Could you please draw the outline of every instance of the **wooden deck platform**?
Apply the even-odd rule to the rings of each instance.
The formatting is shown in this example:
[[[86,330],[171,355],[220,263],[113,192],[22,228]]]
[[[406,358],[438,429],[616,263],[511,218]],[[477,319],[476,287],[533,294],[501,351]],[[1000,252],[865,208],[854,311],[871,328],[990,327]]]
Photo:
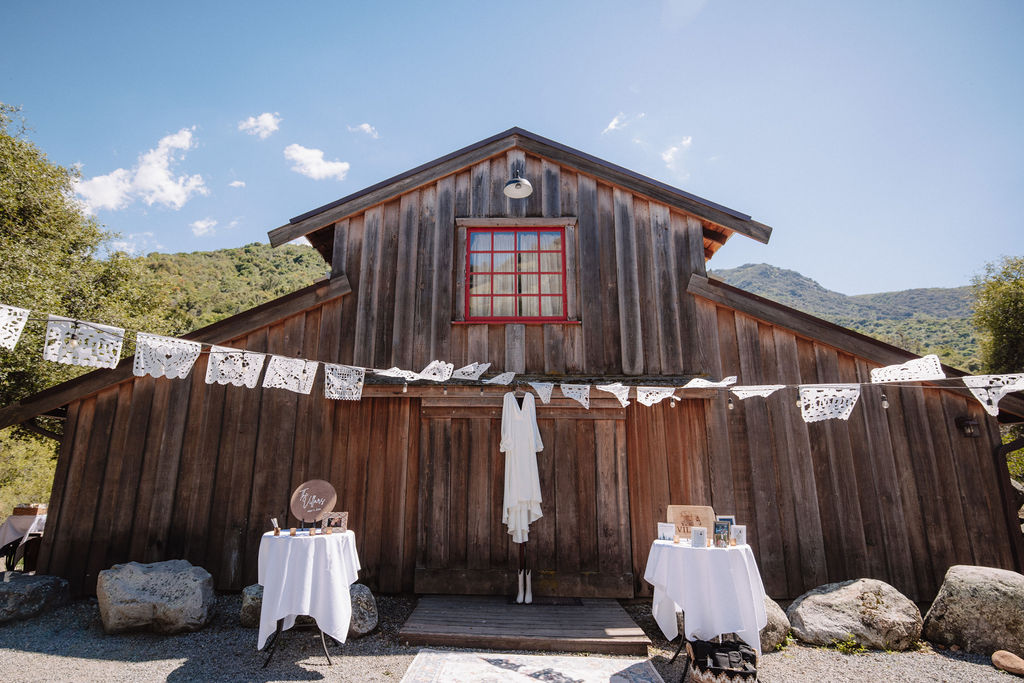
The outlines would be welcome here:
[[[428,645],[505,650],[567,651],[647,656],[647,648],[651,641],[614,599],[578,599],[555,601],[539,601],[530,605],[512,604],[506,597],[429,595],[421,597],[415,609],[399,632],[399,641],[412,645]]]

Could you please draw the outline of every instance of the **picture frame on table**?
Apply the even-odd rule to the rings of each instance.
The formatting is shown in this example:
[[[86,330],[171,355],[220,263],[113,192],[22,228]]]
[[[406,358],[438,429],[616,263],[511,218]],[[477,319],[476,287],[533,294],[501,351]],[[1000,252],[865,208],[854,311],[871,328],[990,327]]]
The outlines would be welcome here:
[[[713,541],[714,547],[721,548],[729,547],[730,537],[730,529],[733,524],[727,520],[716,519],[713,530]]]
[[[732,525],[736,525],[736,519],[735,515],[716,515],[716,521],[727,521]]]
[[[348,512],[327,512],[321,520],[321,525],[323,529],[331,528],[332,531],[345,532],[348,530]]]

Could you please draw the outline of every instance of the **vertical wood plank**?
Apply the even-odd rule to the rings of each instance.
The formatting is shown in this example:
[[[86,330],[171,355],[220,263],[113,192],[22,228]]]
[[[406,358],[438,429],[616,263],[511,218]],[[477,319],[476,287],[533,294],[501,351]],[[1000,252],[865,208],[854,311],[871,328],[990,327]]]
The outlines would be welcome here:
[[[580,255],[578,280],[580,291],[601,292],[600,267],[600,240],[597,219],[597,191],[595,182],[591,177],[580,176],[578,188],[579,213],[577,238]],[[604,358],[605,354],[601,303],[600,296],[580,297],[584,351],[584,371],[588,373],[600,373],[604,371]]]
[[[437,357],[432,355],[432,341],[436,332],[432,327],[434,318],[433,309],[435,302],[434,286],[437,279],[435,245],[437,241],[436,186],[431,186],[424,189],[422,195],[421,214],[419,218],[419,253],[417,257],[417,276],[415,281],[405,284],[415,286],[415,324],[413,334],[413,350],[412,357],[408,362],[414,370],[420,370]],[[400,274],[396,279],[400,282],[405,279]]]
[[[525,347],[526,341],[526,326],[522,324],[508,324],[503,326],[505,335],[504,342],[505,351],[504,366],[504,370],[519,373],[524,373],[526,369]]]
[[[640,289],[637,254],[636,227],[634,221],[634,207],[632,194],[616,188],[613,192],[614,210],[614,236],[616,281],[617,281],[619,335],[621,342],[621,367],[624,375],[640,375],[644,370],[645,361],[641,324],[640,301]]]
[[[331,268],[330,277],[335,277],[346,273],[348,251],[349,219],[344,219],[335,223],[333,227],[333,235]]]
[[[652,300],[656,302],[655,313],[658,317],[660,348],[660,363],[661,371],[667,374],[682,374],[685,368],[682,345],[680,338],[680,299],[678,295],[678,273],[673,266],[674,262],[672,235],[670,227],[670,212],[667,206],[652,202],[650,206],[650,223],[652,258],[651,274],[654,284],[652,288]]]
[[[565,340],[564,335],[566,326],[560,324],[554,325],[542,325],[544,360],[544,373],[549,374],[556,374],[560,375],[566,373],[565,346]]]
[[[431,301],[432,308],[430,354],[432,358],[445,359],[452,359],[451,336],[453,318],[450,312],[453,305],[453,271],[459,271],[461,263],[454,252],[454,225],[456,206],[456,180],[454,176],[448,176],[437,183],[437,201],[435,230],[433,295]]]
[[[562,214],[562,199],[561,195],[562,185],[560,167],[556,164],[547,160],[542,160],[540,164],[542,179],[542,202],[541,215],[545,217],[555,217],[574,214]]]
[[[663,370],[661,355],[661,336],[660,321],[663,308],[669,303],[660,301],[658,297],[657,278],[658,273],[654,259],[651,207],[649,203],[641,199],[633,199],[633,228],[637,282],[635,288],[638,323],[642,333],[638,341],[643,360],[642,366],[645,374],[661,374]]]
[[[598,242],[600,250],[600,267],[599,288],[590,291],[598,293],[602,311],[601,319],[602,325],[601,333],[604,340],[604,356],[600,372],[612,374],[623,374],[622,338],[623,330],[619,315],[619,288],[617,266],[618,256],[616,242],[616,215],[612,187],[599,183],[597,193],[597,216]]]
[[[376,337],[379,285],[376,278],[377,266],[381,258],[383,215],[382,207],[378,206],[367,210],[364,216],[364,225],[357,296],[357,304],[352,362],[357,366],[373,367],[375,354],[374,344]]]
[[[354,358],[359,306],[364,289],[361,285],[361,269],[364,258],[364,216],[352,217],[349,222],[346,259],[346,274],[353,292],[349,295],[340,300],[340,310],[335,313],[345,325],[339,327],[339,333],[326,344],[320,344],[323,360],[348,364],[356,364]]]
[[[377,295],[377,310],[375,314],[376,325],[374,347],[374,361],[372,367],[381,368],[389,366],[394,325],[393,311],[398,278],[397,259],[398,234],[400,218],[400,210],[399,201],[395,200],[385,204],[383,208],[383,222],[381,238],[380,259],[375,263]]]
[[[422,328],[417,328],[415,322],[418,286],[422,280],[422,273],[418,268],[421,251],[419,243],[420,235],[419,227],[420,217],[420,191],[414,191],[401,195],[400,202],[397,255],[397,266],[402,275],[397,278],[395,296],[393,332],[389,365],[407,368],[413,367],[413,341],[415,336],[422,333]]]

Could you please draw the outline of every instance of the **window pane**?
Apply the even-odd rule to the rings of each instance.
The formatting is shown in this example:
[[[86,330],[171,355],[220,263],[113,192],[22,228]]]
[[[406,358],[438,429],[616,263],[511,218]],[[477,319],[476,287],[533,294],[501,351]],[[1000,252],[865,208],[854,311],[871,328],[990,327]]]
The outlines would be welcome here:
[[[540,232],[540,250],[561,250],[561,236],[559,232]]]
[[[520,253],[518,257],[519,259],[519,272],[537,272],[538,263],[537,254],[535,253]]]
[[[541,275],[541,293],[546,294],[562,294],[562,279],[560,275]]]
[[[490,294],[490,289],[491,279],[489,275],[471,275],[470,290],[470,295],[485,295]]]
[[[562,300],[561,296],[555,297],[544,296],[542,299],[542,316],[556,316],[560,317],[564,315],[563,312]]]
[[[475,232],[470,234],[470,251],[489,251],[491,247],[491,236],[489,232]]]
[[[523,297],[519,299],[519,316],[539,317],[539,299],[536,297]]]
[[[515,253],[494,253],[494,272],[514,272],[515,257]]]
[[[530,274],[532,275],[523,275],[519,276],[519,293],[524,294],[538,294],[538,276]]]
[[[493,278],[493,294],[514,294],[515,279],[515,275],[495,275]]]
[[[562,272],[562,262],[561,253],[541,253],[540,258],[541,272]]]
[[[486,253],[484,254],[470,254],[470,272],[489,272],[491,264],[491,255]]]
[[[520,232],[518,235],[518,246],[519,250],[528,250],[537,251],[537,232]]]
[[[509,233],[499,232],[494,234],[494,251],[515,251],[515,233]]]
[[[515,297],[508,296],[510,297],[494,297],[494,316],[499,317],[511,317],[515,315]]]
[[[471,297],[470,302],[469,313],[470,317],[486,317],[490,315],[490,297]]]

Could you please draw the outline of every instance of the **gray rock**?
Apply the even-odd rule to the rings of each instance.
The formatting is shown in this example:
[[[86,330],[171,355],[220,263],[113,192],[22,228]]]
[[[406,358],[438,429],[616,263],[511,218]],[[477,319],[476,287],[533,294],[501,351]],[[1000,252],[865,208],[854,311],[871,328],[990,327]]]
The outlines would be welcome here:
[[[795,636],[803,642],[816,645],[831,645],[834,641],[843,642],[852,637],[860,644],[871,648],[887,650],[906,650],[920,638],[922,627],[922,618],[915,604],[890,585],[874,579],[859,579],[820,586],[797,598],[790,606],[787,613]]]
[[[986,655],[1001,650],[1024,654],[1024,575],[1008,570],[977,566],[955,565],[948,569],[941,587],[925,618],[924,635],[929,641],[948,646],[957,646],[964,651]]]
[[[98,574],[97,597],[104,630],[109,633],[140,629],[163,633],[196,632],[212,619],[215,600],[212,577],[204,568],[194,566],[183,559],[147,564],[133,562],[117,565]]]
[[[259,584],[253,584],[243,589],[240,613],[240,621],[242,626],[248,628],[258,628],[260,620],[263,594],[263,586]]]
[[[791,629],[790,623],[785,612],[773,599],[765,596],[765,607],[767,615],[767,624],[760,632],[761,652],[766,653],[771,652],[784,642]]]
[[[352,615],[348,634],[348,638],[358,638],[366,635],[373,631],[378,625],[378,612],[375,599],[370,590],[364,585],[356,583],[352,585],[350,589],[352,608]]]
[[[20,572],[6,571],[0,575],[0,622],[30,618],[52,608],[66,603],[69,599],[68,582],[61,578],[51,576],[27,574]]]

